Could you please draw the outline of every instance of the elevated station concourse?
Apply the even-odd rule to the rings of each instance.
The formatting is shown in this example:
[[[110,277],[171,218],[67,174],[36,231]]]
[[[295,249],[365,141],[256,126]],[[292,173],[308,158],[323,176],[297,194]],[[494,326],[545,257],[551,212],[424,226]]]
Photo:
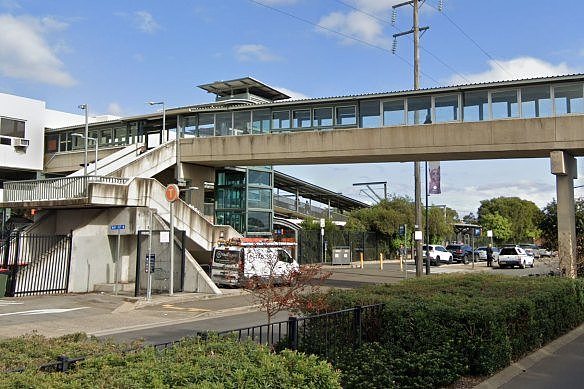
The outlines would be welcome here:
[[[436,88],[288,101],[286,95],[249,77],[200,86],[216,96],[213,103],[167,109],[156,113],[89,124],[89,137],[98,141],[98,168],[90,164],[87,171],[97,173],[88,177],[78,168],[84,164],[84,124],[45,130],[45,176],[84,182],[77,196],[59,197],[54,180],[4,183],[4,206],[65,210],[91,208],[106,209],[136,207],[143,210],[155,209],[162,228],[168,225],[168,208],[161,199],[163,186],[176,181],[184,189],[177,217],[177,228],[188,232],[194,262],[202,262],[204,254],[219,236],[268,236],[272,231],[279,198],[273,195],[274,189],[286,192],[281,201],[299,212],[302,197],[341,211],[360,207],[364,204],[274,171],[271,166],[326,163],[405,162],[420,160],[448,160],[545,157],[551,160],[551,172],[557,176],[560,252],[570,264],[575,255],[575,232],[573,224],[573,180],[576,176],[575,158],[584,153],[584,74]],[[146,225],[146,211],[131,217],[137,229]]]

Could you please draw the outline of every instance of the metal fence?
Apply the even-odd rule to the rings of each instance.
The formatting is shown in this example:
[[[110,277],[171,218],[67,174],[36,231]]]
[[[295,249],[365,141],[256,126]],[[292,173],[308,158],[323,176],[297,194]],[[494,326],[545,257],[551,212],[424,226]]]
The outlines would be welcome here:
[[[64,293],[68,291],[71,256],[71,243],[72,235],[30,235],[17,233],[10,236],[0,248],[0,255],[2,266],[8,274],[8,281],[6,291],[7,296],[16,296],[53,293]]]
[[[323,208],[307,203],[297,202],[295,198],[274,194],[273,197],[274,206],[282,208],[302,214],[307,216],[311,216],[317,218],[328,218],[337,221],[347,221],[347,216],[339,213],[331,209],[329,214],[329,208]]]
[[[36,180],[10,181],[4,182],[3,199],[4,202],[16,202],[29,201],[50,200],[73,199],[87,197],[87,188],[89,183],[124,184],[129,180],[127,178],[123,178],[99,176],[78,176]]]
[[[383,253],[385,258],[390,258],[393,253],[392,248],[392,240],[385,236],[372,232],[327,231],[325,231],[324,242],[319,230],[300,230],[298,236],[298,260],[300,264],[327,262],[332,262],[332,251],[334,247],[349,247],[352,261],[358,261],[362,252],[365,260],[375,260],[379,258],[379,253]]]
[[[239,340],[251,340],[278,350],[286,348],[322,356],[333,361],[339,354],[351,348],[358,346],[363,343],[377,341],[381,333],[382,315],[384,303],[360,306],[339,311],[303,317],[290,317],[288,320],[218,332],[219,336],[233,335]],[[205,337],[209,334],[204,332],[197,335]]]

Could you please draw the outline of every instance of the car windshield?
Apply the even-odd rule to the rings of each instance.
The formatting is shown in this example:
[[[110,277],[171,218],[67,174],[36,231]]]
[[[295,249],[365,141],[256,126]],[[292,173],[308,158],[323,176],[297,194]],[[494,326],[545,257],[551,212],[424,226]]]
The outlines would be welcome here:
[[[517,253],[515,248],[504,248],[500,251],[500,255],[516,255]]]
[[[440,251],[443,252],[448,251],[442,246],[436,246],[436,251]]]
[[[459,250],[463,247],[459,245],[448,245],[447,248],[449,250]]]

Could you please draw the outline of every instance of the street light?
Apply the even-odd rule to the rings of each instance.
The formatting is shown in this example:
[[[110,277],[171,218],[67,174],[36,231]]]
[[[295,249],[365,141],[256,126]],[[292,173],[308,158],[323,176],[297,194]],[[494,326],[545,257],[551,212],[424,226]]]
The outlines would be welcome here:
[[[85,140],[85,150],[86,160],[85,164],[84,175],[87,175],[87,161],[88,141],[93,141],[95,146],[95,152],[94,171],[94,175],[97,176],[98,164],[98,139],[96,138],[85,136],[81,134],[80,134],[75,133],[71,135],[74,137],[84,138]]]
[[[182,183],[180,177],[180,168],[179,166],[180,164],[179,133],[178,118],[177,121],[177,126],[175,140],[175,147],[176,163],[175,176],[176,182],[180,187]],[[165,102],[163,101],[153,102],[155,101],[146,102],[151,106],[158,105],[162,105],[162,131],[166,130],[166,115]],[[169,137],[167,133],[167,139]]]
[[[84,176],[87,176],[88,154],[87,142],[88,134],[88,105],[86,104],[82,104],[78,106],[78,108],[84,110],[85,116],[85,131],[84,135],[85,139],[84,158]]]

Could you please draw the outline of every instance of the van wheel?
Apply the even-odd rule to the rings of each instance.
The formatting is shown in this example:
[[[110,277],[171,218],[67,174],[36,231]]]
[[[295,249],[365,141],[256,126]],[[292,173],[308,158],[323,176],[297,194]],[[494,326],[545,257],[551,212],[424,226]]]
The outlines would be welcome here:
[[[453,264],[453,256],[450,256],[448,262],[449,264]]]

